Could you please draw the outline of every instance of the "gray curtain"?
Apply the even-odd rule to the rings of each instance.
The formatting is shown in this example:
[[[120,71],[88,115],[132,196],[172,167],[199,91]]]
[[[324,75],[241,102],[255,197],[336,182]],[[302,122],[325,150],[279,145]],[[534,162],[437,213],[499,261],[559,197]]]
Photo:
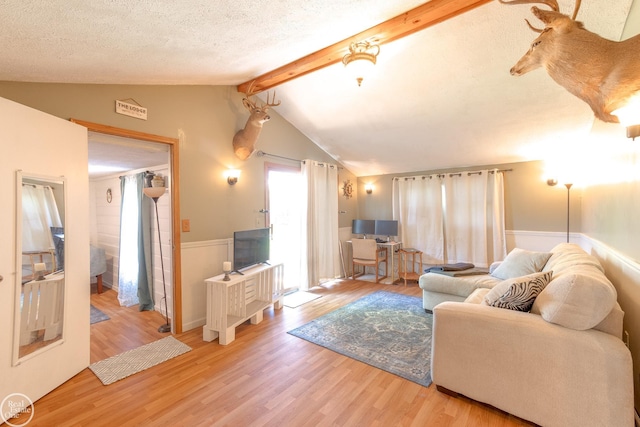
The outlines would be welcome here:
[[[121,189],[122,199],[120,221],[119,270],[119,298],[121,305],[129,306],[138,303],[140,311],[154,309],[154,305],[152,288],[150,236],[151,232],[151,200],[143,196],[144,178],[146,173],[142,172],[133,176],[121,177]],[[129,262],[136,259],[138,262]]]

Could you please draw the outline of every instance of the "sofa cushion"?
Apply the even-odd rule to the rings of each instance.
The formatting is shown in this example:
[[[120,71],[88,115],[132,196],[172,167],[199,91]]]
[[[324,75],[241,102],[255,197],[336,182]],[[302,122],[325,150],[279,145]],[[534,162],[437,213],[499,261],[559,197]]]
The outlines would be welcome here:
[[[552,255],[542,270],[543,271],[550,270],[554,270],[554,276],[558,277],[566,271],[573,272],[577,269],[581,270],[586,269],[594,269],[604,273],[604,269],[595,257],[586,253],[579,245],[571,243],[560,243],[551,250]]]
[[[516,278],[505,280],[497,285],[487,293],[484,299],[485,303],[490,306],[526,312],[530,311],[535,299],[539,294],[551,280],[553,272],[546,272],[531,274]]]
[[[523,276],[539,272],[544,268],[547,261],[552,255],[551,253],[530,251],[518,248],[514,248],[500,264],[491,274],[495,277],[504,280]]]
[[[546,321],[577,330],[586,330],[594,327],[604,320],[616,304],[617,294],[611,282],[597,269],[584,267],[555,277],[540,294],[535,300],[532,312],[540,314]]]
[[[475,290],[464,300],[465,303],[480,304],[487,304],[484,302],[484,298],[489,291],[490,293],[490,289],[486,288],[479,288]]]

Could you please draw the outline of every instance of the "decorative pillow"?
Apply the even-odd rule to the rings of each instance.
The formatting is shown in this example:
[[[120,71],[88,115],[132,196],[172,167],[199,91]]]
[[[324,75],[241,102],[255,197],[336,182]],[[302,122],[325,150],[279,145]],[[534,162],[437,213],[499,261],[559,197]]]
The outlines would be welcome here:
[[[573,273],[567,273],[561,274],[554,278],[535,301],[532,312],[538,313],[548,322],[577,330],[585,330],[593,328],[606,318],[616,304],[617,292],[609,280],[597,269],[582,266]]]
[[[503,280],[520,277],[526,275],[542,271],[545,265],[552,254],[550,253],[529,251],[524,249],[514,248],[491,274],[493,276]]]
[[[541,273],[536,273],[517,278],[505,280],[496,285],[484,298],[485,303],[490,306],[526,312],[530,311],[533,304],[537,296],[551,280],[552,276],[552,271]]]

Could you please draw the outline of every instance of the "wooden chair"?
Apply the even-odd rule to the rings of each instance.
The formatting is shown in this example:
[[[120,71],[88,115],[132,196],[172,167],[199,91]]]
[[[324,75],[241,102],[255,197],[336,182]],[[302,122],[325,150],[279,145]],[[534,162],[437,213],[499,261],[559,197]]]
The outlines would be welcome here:
[[[388,252],[386,247],[380,248],[377,245],[376,241],[373,239],[352,239],[352,279],[365,274],[367,265],[375,268],[375,282],[377,283],[388,276]],[[379,265],[384,261],[385,269],[385,275],[379,278]],[[363,266],[361,273],[356,276],[356,265],[360,265]]]

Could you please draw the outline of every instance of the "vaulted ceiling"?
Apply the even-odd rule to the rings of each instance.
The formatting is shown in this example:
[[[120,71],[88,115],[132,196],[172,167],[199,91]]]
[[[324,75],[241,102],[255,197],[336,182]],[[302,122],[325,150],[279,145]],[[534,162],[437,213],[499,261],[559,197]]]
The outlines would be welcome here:
[[[278,98],[283,102],[274,110],[358,176],[502,163],[540,159],[560,144],[586,138],[595,119],[589,107],[552,81],[541,68],[521,77],[512,77],[508,70],[526,52],[536,35],[527,28],[524,18],[535,21],[526,5],[508,6],[494,0],[408,36],[382,44],[374,74],[358,86],[339,62],[276,86]],[[374,1],[360,0],[284,0],[265,2],[238,0],[187,0],[179,2],[130,1],[120,0],[64,1],[7,0],[3,2],[0,32],[0,43],[3,47],[0,80],[42,82],[137,84],[188,84],[239,85],[362,32],[424,4],[423,0]],[[619,40],[633,0],[584,0],[577,19],[584,22],[586,28],[612,40]],[[456,6],[469,0],[432,0],[432,4]],[[571,13],[574,0],[559,0],[562,12]]]

